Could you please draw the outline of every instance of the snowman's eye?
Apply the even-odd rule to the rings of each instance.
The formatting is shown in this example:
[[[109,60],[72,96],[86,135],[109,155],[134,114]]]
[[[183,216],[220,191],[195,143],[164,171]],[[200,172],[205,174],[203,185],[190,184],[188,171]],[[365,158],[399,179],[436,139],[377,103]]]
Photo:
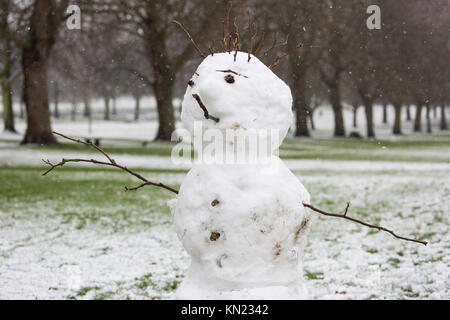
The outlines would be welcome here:
[[[192,87],[195,83],[194,82],[191,78],[188,82],[188,85]]]
[[[224,77],[224,78],[227,83],[234,83],[235,81],[234,77],[232,76],[234,75],[230,75],[230,74]]]

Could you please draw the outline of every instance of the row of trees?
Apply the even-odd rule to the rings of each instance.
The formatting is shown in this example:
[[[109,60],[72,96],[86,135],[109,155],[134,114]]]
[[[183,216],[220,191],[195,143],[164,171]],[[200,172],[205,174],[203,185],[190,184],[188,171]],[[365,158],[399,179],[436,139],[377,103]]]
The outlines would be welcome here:
[[[445,107],[448,103],[450,90],[448,58],[448,43],[445,33],[450,16],[446,0],[427,2],[418,0],[376,1],[355,0],[351,1],[265,0],[229,1],[179,0],[132,0],[128,1],[108,0],[93,0],[80,2],[81,14],[81,29],[69,31],[64,21],[75,18],[67,12],[68,0],[46,0],[24,1],[2,0],[0,4],[1,78],[5,130],[14,131],[14,116],[12,110],[12,92],[22,99],[26,107],[27,129],[22,143],[54,143],[49,108],[49,95],[55,106],[53,114],[58,117],[58,101],[81,102],[84,106],[83,115],[91,117],[91,99],[101,97],[105,105],[104,119],[108,119],[118,96],[124,94],[132,95],[136,99],[135,118],[139,116],[140,100],[143,95],[153,95],[156,100],[159,125],[156,139],[168,141],[175,126],[173,98],[182,95],[192,71],[201,59],[183,32],[172,20],[181,21],[204,52],[219,50],[223,30],[222,22],[228,14],[238,24],[243,50],[248,50],[253,35],[253,43],[262,44],[261,52],[277,43],[276,48],[260,58],[269,65],[279,54],[291,53],[273,70],[290,83],[294,99],[294,108],[296,116],[296,136],[309,136],[315,107],[326,102],[330,103],[334,116],[334,136],[346,136],[343,113],[343,103],[351,104],[355,113],[362,106],[365,114],[368,137],[375,137],[373,110],[374,103],[384,104],[385,118],[387,105],[392,105],[395,111],[393,134],[401,134],[401,112],[406,109],[407,117],[411,118],[409,105],[416,105],[414,130],[420,131],[422,112],[424,107],[429,120],[430,110],[440,105],[441,128],[446,130]],[[381,30],[370,30],[366,25],[368,6],[374,4],[381,8]],[[309,45],[297,48],[302,42]],[[276,36],[279,42],[272,42]]]

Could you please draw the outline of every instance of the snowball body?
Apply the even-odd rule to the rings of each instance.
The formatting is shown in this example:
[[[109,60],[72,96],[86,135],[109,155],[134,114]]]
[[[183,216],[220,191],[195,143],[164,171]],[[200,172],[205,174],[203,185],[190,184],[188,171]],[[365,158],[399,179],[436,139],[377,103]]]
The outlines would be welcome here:
[[[225,299],[229,298],[254,299],[262,298],[283,299],[303,297],[304,292],[297,292],[301,276],[301,256],[307,235],[309,218],[307,211],[301,204],[309,201],[309,195],[305,188],[277,156],[271,159],[276,163],[279,169],[272,173],[263,174],[259,165],[198,165],[191,169],[181,186],[176,207],[174,211],[174,222],[177,233],[185,248],[193,259],[185,281],[178,290],[176,297],[183,299],[193,298],[206,299],[212,298]],[[275,294],[269,287],[280,293]]]

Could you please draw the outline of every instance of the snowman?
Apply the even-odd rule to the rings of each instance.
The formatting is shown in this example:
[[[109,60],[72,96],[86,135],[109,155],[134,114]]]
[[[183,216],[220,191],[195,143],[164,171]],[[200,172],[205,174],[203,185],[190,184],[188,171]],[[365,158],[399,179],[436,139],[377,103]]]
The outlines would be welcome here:
[[[268,154],[259,154],[257,163],[200,162],[195,164],[186,176],[172,205],[174,225],[178,236],[191,258],[191,264],[182,283],[172,298],[177,299],[301,299],[308,297],[302,278],[302,256],[307,239],[310,217],[302,203],[309,203],[310,196],[303,185],[274,152],[283,141],[292,122],[292,97],[289,87],[255,56],[239,51],[210,54],[205,58],[189,81],[182,105],[181,117],[183,125],[193,135],[204,135],[209,129],[225,133],[231,131],[242,137],[253,135],[265,144],[271,138]],[[248,152],[252,145],[246,147],[225,149],[224,153]],[[234,140],[224,139],[226,145],[235,144]],[[200,133],[194,127],[199,124],[203,127]],[[275,131],[276,135],[266,134]],[[273,170],[266,170],[269,165]]]

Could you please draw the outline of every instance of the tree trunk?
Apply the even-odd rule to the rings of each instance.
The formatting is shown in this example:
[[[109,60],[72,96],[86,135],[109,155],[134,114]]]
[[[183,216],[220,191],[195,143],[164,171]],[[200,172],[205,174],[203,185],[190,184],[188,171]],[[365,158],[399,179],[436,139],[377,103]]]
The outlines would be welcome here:
[[[157,108],[159,119],[159,126],[157,134],[155,140],[170,141],[172,133],[175,129],[175,123],[173,103],[172,104],[173,96],[173,89],[174,77],[166,74],[160,74],[155,77],[156,78],[153,87],[157,103]]]
[[[383,118],[382,122],[385,124],[387,124],[388,120],[387,111],[387,104],[383,104]]]
[[[84,107],[83,112],[83,116],[87,118],[90,118],[91,114],[91,104],[90,106],[91,98],[91,92],[89,87],[86,87],[83,91],[83,101]]]
[[[10,44],[8,39],[4,38],[2,42],[2,61],[3,69],[1,73],[1,89],[2,95],[3,111],[4,131],[16,133],[14,122],[14,118],[13,107],[10,82],[9,82],[11,74],[11,58]]]
[[[393,134],[396,135],[400,135],[402,134],[401,127],[401,120],[402,104],[400,103],[394,103],[395,114],[393,130]]]
[[[436,120],[437,116],[437,105],[434,105],[433,108],[433,118],[435,118]]]
[[[54,116],[55,118],[59,118],[60,116],[58,105],[59,103],[59,91],[58,86],[56,81],[53,82],[54,100]]]
[[[337,82],[334,82],[330,87],[330,101],[334,114],[334,136],[337,137],[344,137],[345,135],[345,129],[343,115],[341,102],[340,97],[339,86]]]
[[[414,132],[419,132],[422,130],[421,123],[422,105],[424,105],[420,102],[418,102],[416,106],[416,111],[414,123]]]
[[[448,128],[446,119],[446,115],[445,104],[441,104],[440,110],[441,110],[440,128],[442,130],[447,130]]]
[[[310,121],[312,131],[313,130],[315,130],[314,115],[314,110],[316,109],[309,108],[309,112],[308,113]]]
[[[45,144],[56,143],[56,140],[52,133],[48,101],[47,84],[47,68],[49,55],[57,36],[57,31],[62,19],[63,10],[59,10],[67,4],[67,1],[60,1],[58,5],[62,7],[56,8],[55,1],[35,1],[33,4],[33,9],[30,20],[29,32],[26,44],[22,49],[22,67],[24,78],[23,94],[27,112],[27,128],[22,143],[32,143]]]
[[[25,135],[21,144],[31,143],[44,144],[56,143],[56,140],[52,133],[47,93],[47,62],[48,56],[42,53],[49,50],[48,46],[45,42],[39,41],[35,46],[23,48],[22,57],[22,67],[24,71],[24,96],[27,114],[27,127]]]
[[[135,121],[139,120],[140,112],[140,101],[141,97],[140,96],[136,96],[135,98],[135,102],[134,119]]]
[[[427,131],[428,133],[432,133],[431,119],[430,114],[431,108],[429,104],[427,104],[426,107],[426,119]]]
[[[411,117],[410,106],[408,103],[406,106],[406,119],[407,121],[411,121]]]
[[[112,99],[112,106],[113,104],[112,113],[113,115],[117,115],[117,109],[116,98],[115,95]]]
[[[310,135],[308,128],[308,121],[307,107],[305,101],[300,100],[302,99],[295,98],[294,105],[295,114],[296,118],[295,125],[295,136],[298,137],[302,136],[305,137],[309,137]]]
[[[307,111],[308,105],[307,105],[305,92],[307,87],[306,80],[306,69],[303,61],[301,61],[296,55],[292,55],[289,59],[292,75],[292,86],[293,102],[293,106],[295,113],[295,136],[298,137],[302,136],[305,137],[309,137],[310,135],[308,128],[308,113]]]
[[[371,138],[375,138],[374,126],[373,115],[373,101],[370,99],[364,99],[363,103],[364,103],[365,114],[366,120],[367,133],[367,137]]]
[[[357,128],[357,110],[359,106],[358,104],[353,104],[352,108],[353,114],[353,128]]]
[[[149,19],[147,22],[147,28],[154,31],[148,34],[146,45],[149,61],[152,67],[154,79],[152,87],[156,99],[159,125],[155,140],[170,141],[172,133],[175,129],[175,120],[173,102],[173,90],[175,79],[175,71],[176,65],[170,60],[165,41],[166,39],[166,34],[156,23],[158,19]]]
[[[76,101],[72,101],[71,116],[71,121],[75,121],[76,117],[77,105]]]
[[[110,120],[110,101],[109,97],[104,97],[104,108],[105,106],[104,113],[104,120]]]

